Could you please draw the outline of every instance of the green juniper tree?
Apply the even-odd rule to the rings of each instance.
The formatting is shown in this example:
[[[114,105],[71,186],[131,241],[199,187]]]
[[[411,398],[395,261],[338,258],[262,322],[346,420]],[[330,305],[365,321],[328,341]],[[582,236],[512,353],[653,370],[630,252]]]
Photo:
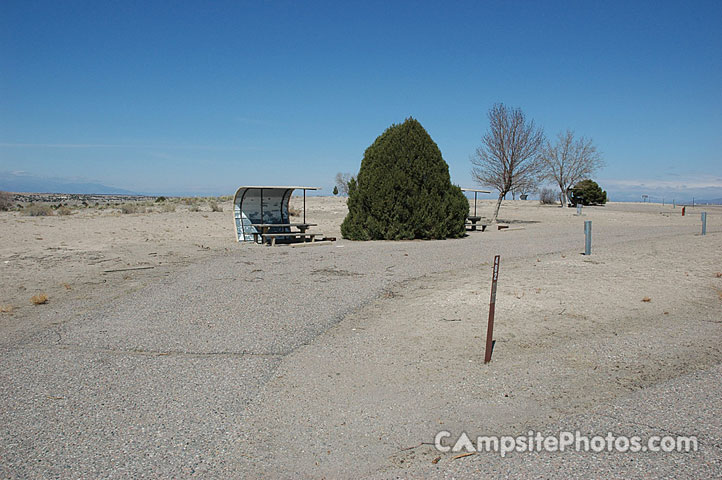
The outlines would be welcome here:
[[[464,236],[465,220],[468,213],[469,205],[460,188],[451,184],[448,166],[444,160],[438,147],[420,123],[409,117],[403,124],[390,126],[365,152],[358,175],[349,182],[348,214],[341,227],[343,237],[354,240],[439,239]]]

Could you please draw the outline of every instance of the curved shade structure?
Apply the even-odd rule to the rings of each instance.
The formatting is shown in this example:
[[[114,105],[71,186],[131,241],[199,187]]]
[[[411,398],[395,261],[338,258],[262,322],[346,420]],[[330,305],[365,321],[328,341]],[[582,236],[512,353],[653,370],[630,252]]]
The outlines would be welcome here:
[[[268,228],[268,233],[279,233],[290,232],[290,218],[288,204],[293,191],[298,188],[304,190],[304,218],[305,216],[305,190],[319,190],[315,187],[289,186],[241,186],[236,192],[233,198],[235,227],[237,236],[237,241],[241,242],[248,241],[254,241],[254,235],[260,232],[255,225],[277,225]]]

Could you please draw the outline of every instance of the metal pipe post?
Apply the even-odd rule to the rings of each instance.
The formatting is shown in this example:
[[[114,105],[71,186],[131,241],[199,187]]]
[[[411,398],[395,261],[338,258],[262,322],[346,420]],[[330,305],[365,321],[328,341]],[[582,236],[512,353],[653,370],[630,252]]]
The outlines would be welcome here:
[[[590,255],[591,253],[592,230],[592,222],[593,221],[589,220],[584,222],[585,242],[585,255]]]
[[[701,214],[702,228],[702,235],[706,235],[706,222],[707,214],[706,212],[702,212]]]

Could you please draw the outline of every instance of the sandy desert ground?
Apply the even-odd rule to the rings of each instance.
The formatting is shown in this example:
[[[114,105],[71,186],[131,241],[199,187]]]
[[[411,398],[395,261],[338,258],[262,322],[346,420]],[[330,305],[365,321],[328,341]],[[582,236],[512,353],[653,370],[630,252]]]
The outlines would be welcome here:
[[[67,216],[29,217],[16,212],[0,212],[0,304],[5,312],[0,315],[0,475],[4,477],[176,477],[388,478],[525,474],[604,477],[671,476],[690,478],[722,476],[722,406],[719,377],[722,349],[722,207],[689,207],[685,218],[672,206],[615,203],[584,209],[581,218],[572,210],[520,201],[505,202],[500,217],[511,229],[471,232],[466,238],[446,241],[352,242],[340,239],[339,226],[347,210],[343,198],[309,197],[306,217],[337,242],[315,246],[271,247],[235,243],[230,202],[214,213],[204,204],[196,212],[181,204],[176,211],[123,214],[113,209],[79,209]],[[518,454],[503,459],[488,453],[459,458],[438,452],[429,444],[440,429],[477,435],[518,435],[531,429],[551,432],[570,428],[597,431],[698,435],[701,451],[687,454]],[[501,254],[493,362],[482,364],[493,255]],[[593,255],[583,256],[583,221],[593,220]],[[702,210],[708,212],[707,236],[699,235]],[[49,302],[34,306],[31,295],[46,293]],[[491,213],[491,201],[479,201],[480,214]]]

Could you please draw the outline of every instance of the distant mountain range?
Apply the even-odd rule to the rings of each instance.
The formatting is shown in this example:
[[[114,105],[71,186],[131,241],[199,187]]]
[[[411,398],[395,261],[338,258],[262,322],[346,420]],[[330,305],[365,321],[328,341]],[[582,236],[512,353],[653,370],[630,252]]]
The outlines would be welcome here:
[[[53,178],[46,178],[23,173],[11,172],[0,172],[0,190],[21,193],[63,193],[86,194],[113,194],[132,195],[136,193],[131,191],[96,183],[70,180],[71,179]]]

